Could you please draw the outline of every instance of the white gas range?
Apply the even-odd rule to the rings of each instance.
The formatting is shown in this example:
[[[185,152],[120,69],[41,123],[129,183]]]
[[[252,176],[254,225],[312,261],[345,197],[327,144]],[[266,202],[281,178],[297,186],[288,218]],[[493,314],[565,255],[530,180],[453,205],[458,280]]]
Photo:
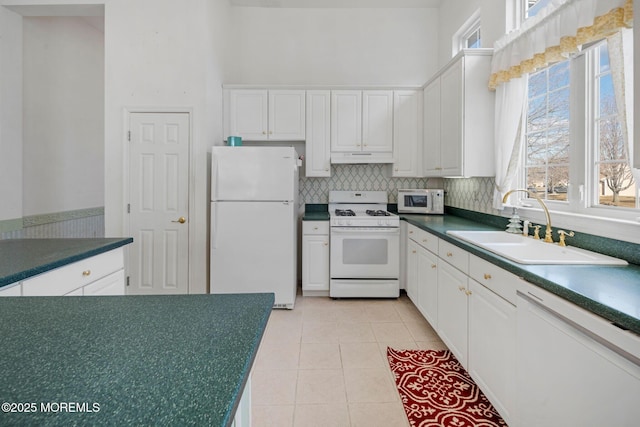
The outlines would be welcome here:
[[[330,191],[329,196],[330,230],[330,296],[335,298],[346,297],[362,297],[395,298],[399,297],[399,240],[400,232],[398,216],[387,211],[387,193],[383,191]]]

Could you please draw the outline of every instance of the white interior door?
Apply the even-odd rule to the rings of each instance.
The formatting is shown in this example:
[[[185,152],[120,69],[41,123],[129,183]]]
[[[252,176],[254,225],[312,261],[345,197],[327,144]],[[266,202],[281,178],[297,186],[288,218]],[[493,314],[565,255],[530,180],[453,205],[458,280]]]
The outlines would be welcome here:
[[[129,275],[127,294],[188,294],[189,208],[189,159],[190,137],[188,113],[130,113],[129,164],[129,218],[130,232],[134,239],[129,251]]]

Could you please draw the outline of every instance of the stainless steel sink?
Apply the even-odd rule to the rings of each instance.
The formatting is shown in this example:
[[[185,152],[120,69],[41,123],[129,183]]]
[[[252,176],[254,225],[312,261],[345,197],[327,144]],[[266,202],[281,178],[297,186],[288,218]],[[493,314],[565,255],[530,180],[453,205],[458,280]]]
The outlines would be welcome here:
[[[447,234],[475,245],[520,264],[554,264],[558,265],[567,264],[600,265],[627,265],[628,263],[624,260],[575,247],[563,247],[556,244],[547,243],[517,234],[512,234],[502,231],[479,231],[449,230]]]

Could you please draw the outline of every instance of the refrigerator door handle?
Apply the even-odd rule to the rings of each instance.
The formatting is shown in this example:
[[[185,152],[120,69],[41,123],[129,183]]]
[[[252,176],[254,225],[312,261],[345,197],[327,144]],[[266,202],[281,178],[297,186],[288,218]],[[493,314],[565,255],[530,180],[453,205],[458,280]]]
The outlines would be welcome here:
[[[211,229],[212,227],[211,234],[211,243],[212,249],[217,249],[217,225],[218,217],[217,213],[218,207],[218,203],[212,203],[211,222]]]
[[[212,189],[211,187],[212,200],[217,200],[218,196],[218,186],[219,176],[218,160],[217,156],[213,155],[212,158],[212,169],[211,173],[212,177]]]

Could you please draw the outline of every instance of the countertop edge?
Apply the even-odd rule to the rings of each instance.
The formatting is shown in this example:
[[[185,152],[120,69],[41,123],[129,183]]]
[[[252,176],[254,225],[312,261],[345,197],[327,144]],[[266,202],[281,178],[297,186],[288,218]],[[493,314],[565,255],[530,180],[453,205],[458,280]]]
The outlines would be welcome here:
[[[119,248],[133,242],[133,238],[130,237],[126,238],[105,238],[105,240],[112,240],[99,247],[87,250],[80,253],[60,258],[20,272],[0,278],[0,289],[4,287],[52,270],[62,267],[69,264]]]
[[[532,284],[548,291],[572,303],[589,312],[599,316],[608,321],[618,326],[640,335],[640,320],[578,293],[559,284],[526,270],[519,265],[491,252],[482,249],[435,229],[424,223],[402,215],[400,215],[401,219],[419,228],[429,232],[444,240],[513,274]],[[487,230],[491,229],[496,230],[500,229],[480,223],[477,228]],[[603,266],[600,268],[617,268],[612,266]]]
[[[251,354],[243,368],[244,375],[234,394],[235,396],[234,402],[229,407],[224,419],[225,427],[231,427],[234,425],[235,415],[237,411],[248,381],[252,371],[261,341],[264,336],[269,318],[273,309],[273,305],[275,302],[275,294],[271,293],[271,303],[264,313],[260,325],[260,333],[255,336],[253,348]]]

